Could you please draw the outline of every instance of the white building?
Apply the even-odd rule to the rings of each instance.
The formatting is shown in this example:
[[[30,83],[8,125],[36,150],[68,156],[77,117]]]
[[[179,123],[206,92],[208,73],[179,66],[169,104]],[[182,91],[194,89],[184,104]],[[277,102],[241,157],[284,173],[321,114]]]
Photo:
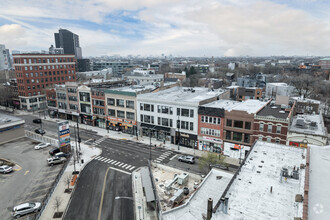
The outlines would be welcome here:
[[[87,80],[88,79],[92,79],[96,78],[101,79],[99,78],[105,79],[109,79],[111,77],[112,73],[112,68],[108,68],[106,69],[95,71],[79,72],[76,73],[79,75],[85,76]]]
[[[267,83],[266,86],[266,90],[265,94],[266,98],[276,98],[276,96],[290,96],[292,95],[295,88],[294,87],[289,85],[285,83]]]
[[[9,69],[11,69],[12,68],[10,55],[9,51],[10,50],[5,48],[5,45],[1,44],[0,45],[0,70]]]
[[[146,75],[155,74],[155,70],[150,68],[137,68],[133,70],[133,71],[134,76],[136,74]]]
[[[123,77],[133,84],[142,85],[147,85],[149,84],[154,85],[159,84],[164,81],[164,76],[161,74],[153,74],[147,75],[139,74],[136,74],[132,75],[125,75],[125,77]]]
[[[327,143],[327,131],[324,125],[323,118],[321,114],[306,114],[302,115],[298,115],[294,117],[288,131],[287,136],[287,145],[290,145],[300,147],[307,147],[307,144],[317,145],[321,146],[325,146]]]
[[[198,106],[204,104],[214,101],[221,98],[225,94],[225,90],[211,90],[204,88],[173,87],[169,89],[164,90],[154,93],[141,94],[137,96],[137,120],[139,129],[142,135],[146,136],[150,135],[149,131],[152,130],[152,136],[160,140],[165,140],[177,145],[179,140],[181,145],[189,147],[197,147],[198,114]]]

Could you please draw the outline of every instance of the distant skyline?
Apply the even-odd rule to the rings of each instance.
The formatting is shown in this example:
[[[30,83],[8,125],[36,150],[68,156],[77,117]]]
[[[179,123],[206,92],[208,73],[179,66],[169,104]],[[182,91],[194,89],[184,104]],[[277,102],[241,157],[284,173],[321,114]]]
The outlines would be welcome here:
[[[177,56],[270,56],[291,55],[304,56],[325,56],[330,55],[330,16],[328,12],[330,8],[330,3],[326,0],[223,0],[124,0],[88,0],[84,1],[74,0],[55,0],[51,1],[33,0],[1,0],[0,15],[0,44],[5,44],[10,51],[15,50],[28,51],[47,50],[51,45],[55,45],[54,34],[60,28],[67,29],[79,35],[83,56],[98,56],[119,54],[123,56],[130,55],[149,55],[160,56],[161,54]]]

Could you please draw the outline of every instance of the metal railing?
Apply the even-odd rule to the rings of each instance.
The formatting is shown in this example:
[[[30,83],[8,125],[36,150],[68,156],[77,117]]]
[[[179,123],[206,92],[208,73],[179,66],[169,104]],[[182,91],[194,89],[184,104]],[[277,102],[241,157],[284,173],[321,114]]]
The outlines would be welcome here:
[[[58,146],[58,140],[54,138],[49,137],[40,135],[41,134],[36,134],[36,133],[31,131],[25,130],[25,136],[34,140],[45,143],[49,143],[53,146]]]

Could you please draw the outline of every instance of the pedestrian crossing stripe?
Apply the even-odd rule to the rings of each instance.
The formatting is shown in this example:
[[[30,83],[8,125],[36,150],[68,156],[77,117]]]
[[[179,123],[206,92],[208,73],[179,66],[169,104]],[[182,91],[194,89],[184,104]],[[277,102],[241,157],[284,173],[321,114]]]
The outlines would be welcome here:
[[[131,170],[135,168],[135,166],[133,166],[128,170]]]
[[[103,162],[107,162],[111,160],[110,159],[107,159]]]
[[[118,162],[113,165],[117,165],[121,162]]]
[[[124,168],[129,165],[127,164],[126,164],[121,168]]]
[[[125,163],[121,163],[116,166],[121,166]]]
[[[129,165],[125,168],[128,169],[133,165]]]
[[[93,159],[97,159],[101,157],[102,156],[98,156]]]
[[[111,164],[113,164],[117,162],[118,161],[113,160],[115,161],[111,162]]]

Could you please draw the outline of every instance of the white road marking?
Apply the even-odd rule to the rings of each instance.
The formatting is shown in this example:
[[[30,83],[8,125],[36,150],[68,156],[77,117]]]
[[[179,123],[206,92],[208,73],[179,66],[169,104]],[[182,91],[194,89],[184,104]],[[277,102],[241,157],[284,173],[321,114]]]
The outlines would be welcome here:
[[[102,156],[98,156],[93,159],[97,159],[101,157]]]
[[[111,160],[109,159],[108,159],[103,162],[107,162]]]
[[[99,161],[103,161],[102,162],[106,160],[108,158],[104,158]]]
[[[178,154],[174,155],[171,159],[170,157],[170,160],[173,160],[177,155]]]
[[[125,168],[125,169],[129,169],[132,165],[130,165]]]
[[[114,161],[115,160],[111,160],[107,163],[110,163]]]
[[[128,166],[128,164],[124,164],[126,165],[122,166],[122,168],[126,168],[124,167]]]
[[[113,164],[117,162],[118,161],[115,161],[111,162],[111,164]]]
[[[121,172],[126,174],[131,175],[131,173],[118,169],[113,167],[108,167],[111,169]]]
[[[134,166],[129,169],[130,170],[131,170],[135,168],[135,166]]]
[[[116,166],[121,166],[125,163],[121,163]]]
[[[116,165],[122,162],[118,162],[113,165]]]

